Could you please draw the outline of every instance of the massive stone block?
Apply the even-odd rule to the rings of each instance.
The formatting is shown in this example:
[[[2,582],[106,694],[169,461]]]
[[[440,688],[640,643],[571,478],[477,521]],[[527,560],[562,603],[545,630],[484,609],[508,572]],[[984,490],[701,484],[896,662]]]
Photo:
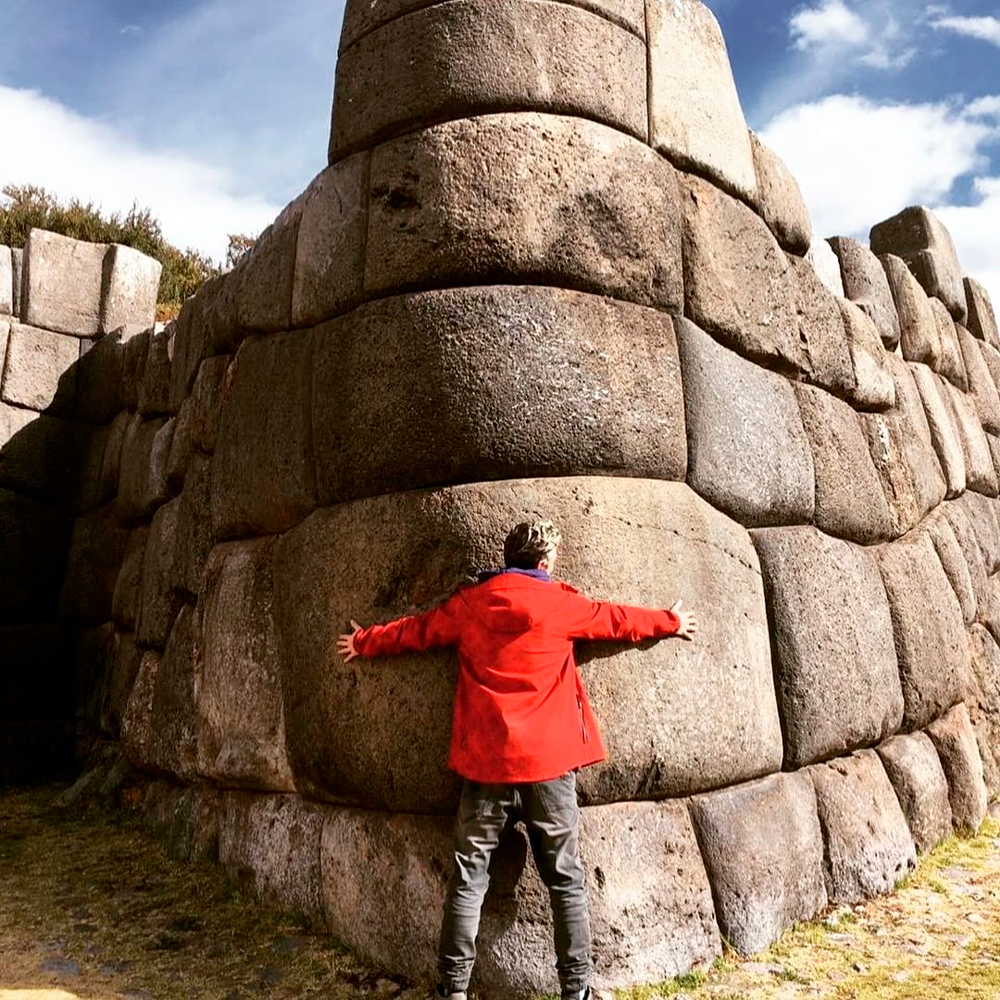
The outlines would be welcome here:
[[[954,826],[959,830],[977,831],[986,815],[988,798],[984,780],[982,762],[966,704],[959,704],[927,726],[927,732],[937,751],[947,779]]]
[[[977,595],[965,554],[943,509],[939,508],[926,519],[920,530],[927,531],[933,543],[939,559],[959,602],[967,626],[975,620],[977,611]],[[982,573],[982,565],[980,560],[980,570]]]
[[[997,502],[980,494],[970,491],[954,502],[953,506],[960,507],[964,510],[978,542],[987,575],[995,574],[1000,568],[1000,522]]]
[[[316,505],[311,419],[312,339],[309,331],[249,339],[240,347],[221,407],[216,448],[212,465],[211,505],[213,533],[218,540],[284,531],[307,515]],[[372,390],[370,383],[360,389]]]
[[[374,150],[371,161],[371,190],[364,284],[367,295],[424,287],[520,281],[574,288],[676,311],[683,309],[680,188],[675,168],[644,143],[604,125],[576,118],[537,114],[497,114],[450,122],[394,140]]]
[[[132,634],[127,632],[116,632],[111,653],[111,669],[102,704],[101,723],[102,731],[114,739],[120,739],[122,722],[130,696],[138,674],[143,653],[135,646]]]
[[[104,288],[99,329],[105,334],[120,330],[123,340],[154,326],[162,265],[159,261],[130,247],[114,244],[108,249],[104,264]]]
[[[991,799],[1000,791],[1000,707],[1000,647],[987,629],[978,624],[973,624],[969,631],[971,671],[966,702],[982,760],[985,780],[988,794]]]
[[[118,525],[115,505],[112,503],[76,519],[73,526],[60,599],[59,618],[96,626],[112,619],[112,598],[129,541],[129,532]]]
[[[811,242],[806,258],[812,265],[817,276],[830,293],[839,298],[845,298],[845,291],[838,257],[826,240],[814,237]]]
[[[0,397],[4,402],[59,416],[72,417],[75,409],[79,341],[73,337],[16,323],[11,325]]]
[[[13,269],[11,249],[6,246],[0,246],[0,316],[9,316],[14,314],[13,291]]]
[[[162,446],[167,443],[160,437],[160,449],[155,448],[158,434],[166,422],[163,418],[144,421],[139,414],[134,414],[125,434],[121,450],[119,485],[117,500],[119,515],[124,521],[135,521],[149,517],[169,496],[166,472],[170,449],[164,452]]]
[[[962,325],[956,326],[968,379],[969,392],[973,398],[977,412],[984,429],[992,433],[1000,433],[1000,397],[983,355],[980,345]]]
[[[134,633],[138,612],[141,592],[144,556],[151,529],[147,526],[134,529],[130,535],[113,593],[112,602],[112,617],[116,625],[124,632]]]
[[[855,386],[849,397],[852,406],[858,409],[879,411],[891,408],[895,403],[895,387],[892,366],[875,324],[856,304],[845,298],[840,298],[836,301],[840,309],[854,370]]]
[[[844,290],[847,298],[856,303],[875,324],[886,347],[892,351],[900,341],[900,324],[893,297],[886,275],[876,256],[860,242],[847,237],[834,237],[827,240],[839,259]]]
[[[671,977],[694,965],[708,963],[722,952],[708,882],[687,811],[680,803],[637,803],[581,810],[580,849],[587,874],[597,982],[610,986]],[[451,854],[451,819],[331,809],[324,824],[322,846],[324,909],[330,931],[371,962],[409,975],[432,976]],[[473,986],[497,996],[530,995],[555,988],[554,957],[548,895],[534,869],[525,835],[515,831],[502,842],[491,866],[491,888],[484,907]],[[637,882],[635,875],[640,866],[650,874]]]
[[[888,280],[895,304],[900,326],[900,345],[904,358],[911,362],[923,362],[936,370],[940,370],[942,354],[937,322],[928,297],[906,266],[903,260],[891,254],[885,254],[880,259]]]
[[[744,525],[759,526],[810,522],[814,512],[814,475],[812,455],[792,385],[781,376],[757,366],[720,345],[689,321],[679,317],[675,322],[682,365],[686,421],[689,443],[688,481],[699,494]]]
[[[193,410],[192,417],[192,433],[194,444],[201,450],[210,454],[214,453],[216,442],[221,404],[229,396],[232,371],[230,364],[231,359],[227,354],[206,359],[200,365],[191,396]]]
[[[749,208],[697,177],[683,177],[685,315],[751,360],[765,361],[797,373],[810,381],[842,393],[852,392],[856,382],[840,311],[807,262],[786,257],[763,221]]]
[[[101,313],[104,261],[108,248],[106,244],[88,243],[39,229],[31,229],[24,247],[21,314],[25,324],[76,336],[94,336],[101,332]]]
[[[6,489],[0,489],[0,567],[0,624],[18,624],[51,620],[56,609],[72,523],[72,519],[60,510]]]
[[[964,277],[964,285],[966,296],[968,316],[968,327],[974,336],[1000,349],[1000,335],[994,310],[988,292],[979,282],[972,278]]]
[[[257,239],[252,250],[241,259],[238,268],[231,273],[230,280],[237,282],[235,291],[236,313],[240,327],[244,330],[269,333],[286,330],[291,326],[291,313],[295,264],[302,207],[301,198],[293,201]]]
[[[582,670],[609,750],[609,762],[579,775],[582,799],[590,803],[685,794],[767,774],[780,768],[782,752],[762,589],[756,556],[745,532],[680,484],[585,477],[502,482],[380,497],[321,510],[279,541],[275,559],[275,596],[282,654],[286,737],[297,789],[308,797],[337,797],[375,808],[451,813],[456,801],[457,781],[444,771],[455,666],[453,655],[440,653],[343,664],[334,658],[335,639],[352,617],[367,623],[433,603],[478,567],[496,562],[508,527],[536,511],[557,520],[565,536],[560,569],[592,598],[665,607],[681,596],[689,606],[708,608],[696,645],[667,640],[645,650],[581,645]]]
[[[650,144],[685,168],[706,174],[744,198],[754,199],[759,189],[750,138],[732,74],[724,38],[716,18],[707,6],[695,0],[648,0],[647,7],[649,62],[649,92]]]
[[[325,811],[292,795],[255,796],[247,793],[230,791],[223,794],[219,830],[219,860],[231,876],[244,886],[252,889],[258,899],[311,919],[318,927],[322,922],[321,841]]]
[[[807,772],[774,776],[694,798],[691,803],[692,816],[712,886],[720,929],[727,943],[745,956],[763,950],[795,922],[810,920],[827,905],[823,860],[823,839],[817,815],[815,793]]]
[[[12,260],[12,315],[20,318],[22,310],[22,283],[24,252],[23,248],[12,248],[11,252]]]
[[[285,750],[285,730],[281,686],[281,664],[273,617],[273,586],[271,566],[274,539],[250,542],[237,542],[215,548],[206,569],[197,707],[198,760],[200,774],[226,788],[248,787],[263,790],[294,791],[294,785]]]
[[[302,212],[298,232],[291,305],[291,326],[299,327],[317,324],[333,317],[356,305],[361,301],[365,266],[365,248],[368,235],[368,191],[370,171],[370,155],[362,153],[328,167],[313,180],[302,199]]]
[[[121,387],[121,405],[134,412],[138,407],[139,393],[152,335],[152,329],[136,335],[126,342],[123,349]]]
[[[809,251],[812,239],[812,227],[810,217],[798,184],[787,167],[777,154],[751,132],[751,138],[757,181],[756,203],[763,218],[783,249],[804,257]]]
[[[208,456],[198,454],[193,460],[180,497],[178,511],[175,586],[193,599],[202,592],[203,571],[214,540],[211,517],[211,462]]]
[[[670,316],[652,309],[560,289],[498,286],[424,293],[380,300],[314,332],[312,441],[316,456],[318,500],[324,504],[412,488],[537,475],[596,473],[683,480],[687,461],[680,368]],[[247,397],[245,406],[259,412],[259,393]]]
[[[964,392],[968,389],[968,379],[956,325],[945,305],[938,298],[927,298],[936,322],[940,347],[940,361],[937,370],[953,384]]]
[[[905,816],[918,853],[925,853],[953,832],[947,781],[934,745],[926,733],[917,732],[912,734],[895,736],[879,746],[877,751]]]
[[[997,496],[998,486],[997,473],[989,441],[975,412],[973,399],[944,381],[939,386],[942,397],[952,417],[961,448],[967,487],[990,497]]]
[[[902,810],[878,756],[873,750],[867,750],[826,764],[812,766],[809,771],[815,787],[818,812],[825,843],[827,895],[831,904],[846,904],[890,892],[916,865],[915,846]]]
[[[864,544],[887,540],[892,534],[892,518],[858,415],[849,405],[820,389],[799,383],[795,387],[802,423],[811,448],[815,475],[815,525],[825,533]]]
[[[459,0],[416,11],[382,26],[342,52],[338,62],[330,151],[330,163],[387,137],[442,120],[510,110],[554,111],[599,121],[645,140],[647,136],[646,47],[637,36],[586,10],[545,0]]]
[[[913,206],[872,227],[870,235],[871,248],[877,254],[892,253],[902,258],[928,294],[942,300],[956,320],[965,322],[967,311],[962,272],[950,234],[937,217],[926,208]]]
[[[137,408],[145,418],[170,413],[171,381],[170,338],[168,331],[164,330],[149,336],[146,354],[137,388]]]
[[[785,742],[785,769],[792,769],[858,748],[872,745],[898,730],[903,716],[903,696],[900,686],[889,606],[875,563],[864,549],[824,535],[812,527],[758,530],[752,535],[761,563],[770,614],[777,689]]]
[[[76,415],[77,419],[96,424],[104,424],[112,421],[122,408],[123,348],[119,334],[109,334],[96,341],[80,340],[81,355],[77,366]]]
[[[963,697],[968,669],[968,649],[962,612],[929,536],[923,532],[872,550],[881,571],[891,610],[900,675],[905,703],[904,728],[910,730],[924,727]]]
[[[166,643],[177,614],[183,602],[183,596],[177,591],[178,527],[179,498],[159,508],[153,518],[150,535],[144,550],[140,595],[135,633],[136,643],[142,648],[153,647],[162,649]]]
[[[953,417],[954,409],[948,406],[946,400],[950,400],[950,386],[924,364],[910,364],[910,370],[922,402],[933,444],[946,483],[946,498],[952,498],[964,493],[967,484],[966,461],[962,440]]]

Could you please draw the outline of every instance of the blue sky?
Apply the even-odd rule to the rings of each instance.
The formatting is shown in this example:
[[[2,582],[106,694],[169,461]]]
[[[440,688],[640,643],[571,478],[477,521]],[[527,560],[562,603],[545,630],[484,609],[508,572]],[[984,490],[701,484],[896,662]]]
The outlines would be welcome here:
[[[0,162],[0,183],[40,182],[59,193],[93,199],[108,208],[127,207],[135,197],[158,213],[168,238],[221,257],[229,231],[259,231],[324,165],[342,0],[8,0],[0,0],[0,36],[6,41],[0,71],[0,123],[6,138]],[[983,277],[1000,300],[1000,5],[971,0],[933,3],[921,0],[709,0],[725,32],[747,121],[785,158],[803,187],[819,235],[864,234],[871,224],[914,201],[935,206],[951,227],[967,269]]]

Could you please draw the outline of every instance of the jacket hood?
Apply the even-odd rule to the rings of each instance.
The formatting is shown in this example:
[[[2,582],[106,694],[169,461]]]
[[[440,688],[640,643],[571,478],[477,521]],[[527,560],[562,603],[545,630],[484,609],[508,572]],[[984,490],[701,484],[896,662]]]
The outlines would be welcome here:
[[[575,589],[564,583],[518,573],[501,573],[489,577],[482,583],[460,592],[471,614],[493,632],[513,635],[525,633],[550,614],[572,594],[576,593]]]

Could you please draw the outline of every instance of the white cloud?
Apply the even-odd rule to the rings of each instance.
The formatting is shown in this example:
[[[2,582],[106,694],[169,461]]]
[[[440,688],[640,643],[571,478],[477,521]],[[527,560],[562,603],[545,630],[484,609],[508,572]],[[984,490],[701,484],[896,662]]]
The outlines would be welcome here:
[[[989,287],[993,298],[1000,303],[1000,247],[995,236],[1000,230],[1000,179],[991,178],[986,148],[1000,137],[1000,126],[969,114],[971,108],[947,103],[910,104],[878,103],[859,96],[835,95],[813,103],[800,104],[779,114],[762,130],[762,138],[783,158],[799,182],[819,236],[842,234],[866,238],[871,226],[908,205],[925,204],[939,212],[951,229],[964,266]],[[975,176],[976,203],[970,207],[949,204],[957,180]]]
[[[1000,18],[992,16],[942,16],[930,22],[935,29],[952,31],[958,34],[986,41],[1000,47]]]
[[[965,115],[971,117],[980,117],[1000,119],[1000,95],[987,95],[974,100],[965,108]]]
[[[795,48],[803,50],[819,46],[836,45],[859,46],[868,39],[869,30],[866,22],[840,0],[827,0],[821,6],[800,8],[790,17],[789,28]]]
[[[0,184],[39,184],[61,198],[74,197],[100,205],[106,211],[126,211],[134,201],[151,209],[161,224],[165,237],[180,248],[193,247],[218,259],[224,258],[229,232],[258,232],[272,221],[281,207],[257,196],[233,194],[237,187],[232,173],[177,153],[148,150],[108,124],[84,117],[39,93],[0,86],[0,118],[7,134],[18,138],[6,144],[0,162]]]

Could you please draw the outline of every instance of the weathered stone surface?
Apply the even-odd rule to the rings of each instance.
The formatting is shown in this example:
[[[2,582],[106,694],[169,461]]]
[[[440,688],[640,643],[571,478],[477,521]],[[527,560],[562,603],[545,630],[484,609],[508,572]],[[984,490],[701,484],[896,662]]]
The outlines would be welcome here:
[[[940,386],[942,396],[952,416],[961,447],[968,488],[989,496],[996,496],[998,489],[997,471],[995,467],[989,442],[976,413],[971,398],[950,384],[942,382]]]
[[[112,619],[112,598],[129,540],[129,531],[118,526],[115,504],[111,503],[76,519],[73,525],[59,605],[59,617],[83,624],[99,625]]]
[[[189,299],[183,305],[179,314],[171,325],[168,340],[170,347],[170,369],[169,408],[170,412],[178,412],[180,407],[191,394],[195,378],[199,370],[205,350],[206,330],[203,323],[195,322],[195,309],[193,300]]]
[[[83,340],[79,342],[81,351],[77,369],[76,407],[75,414],[76,418],[90,423],[103,424],[111,422],[123,407],[121,392],[123,373],[123,347],[118,333],[107,335],[96,341]]]
[[[108,249],[104,267],[104,286],[100,326],[103,333],[121,330],[124,340],[154,326],[162,265],[159,261],[130,247],[114,244]]]
[[[218,546],[213,551],[206,570],[197,714],[199,773],[226,788],[246,787],[264,790],[295,791],[285,749],[285,732],[281,685],[281,666],[274,626],[272,569],[273,538]]]
[[[341,53],[355,43],[358,39],[390,21],[421,9],[441,2],[441,0],[383,0],[374,4],[367,0],[349,0],[346,4],[340,46]],[[570,0],[574,5],[602,16],[634,33],[641,38],[645,39],[645,0]]]
[[[204,327],[203,357],[235,353],[246,332],[239,322],[239,299],[242,292],[242,269],[245,262],[242,258],[231,272],[221,274],[205,283],[194,297],[192,323]]]
[[[812,226],[810,216],[798,184],[791,172],[778,155],[751,131],[750,135],[757,180],[757,193],[755,201],[763,218],[781,246],[789,252],[802,256],[807,256],[812,242]]]
[[[565,4],[554,5],[542,0],[461,0],[421,10],[382,26],[343,52],[338,60],[329,162],[422,124],[514,109],[566,113],[599,121],[645,140],[647,136],[646,47],[638,37],[587,11]]]
[[[847,298],[854,302],[873,320],[885,346],[891,350],[900,342],[900,324],[893,297],[885,272],[875,255],[866,247],[856,240],[846,237],[833,237],[828,241],[839,259],[844,290]]]
[[[75,406],[79,341],[74,337],[15,323],[11,325],[0,397],[4,402],[60,416],[72,417]]]
[[[937,217],[924,207],[913,206],[874,226],[870,234],[871,248],[877,254],[895,254],[902,258],[928,294],[942,300],[956,319],[965,323],[966,313],[966,301],[961,268],[950,234]]]
[[[893,371],[896,399],[894,409],[881,413],[861,413],[862,424],[891,515],[894,536],[902,535],[916,526],[925,515],[945,499],[946,484],[934,451],[931,435],[920,396],[908,367],[901,357],[889,354],[887,360]]]
[[[546,511],[564,530],[560,569],[592,598],[667,607],[680,595],[689,606],[714,609],[703,620],[697,644],[662,642],[647,650],[581,645],[582,670],[609,750],[609,762],[580,774],[581,797],[590,803],[685,794],[771,773],[780,767],[782,752],[763,596],[756,555],[745,532],[701,500],[685,485],[650,481],[585,477],[501,482],[374,498],[321,510],[279,541],[275,559],[276,614],[282,651],[286,738],[298,790],[309,797],[339,797],[374,808],[451,813],[456,801],[457,781],[444,770],[456,660],[448,653],[380,659],[376,669],[334,661],[335,639],[352,617],[367,624],[438,600],[478,567],[495,562],[508,528],[528,511]]]
[[[55,612],[73,519],[59,510],[9,490],[0,489],[0,565],[4,566],[0,578],[0,624],[16,624],[50,620]]]
[[[966,704],[959,704],[927,726],[927,732],[937,751],[948,782],[953,824],[959,830],[977,831],[986,815],[988,799],[983,776],[982,762]]]
[[[107,687],[104,694],[101,719],[102,729],[106,734],[116,739],[120,738],[122,721],[132,689],[135,683],[143,654],[135,645],[133,635],[127,632],[116,632],[112,649],[111,669]]]
[[[204,567],[213,543],[210,488],[211,484],[211,460],[206,455],[197,455],[193,460],[179,499],[177,534],[177,550],[176,587],[193,598],[201,593]]]
[[[106,244],[89,243],[39,229],[31,229],[25,244],[23,261],[21,314],[26,324],[76,336],[94,336],[101,331],[100,321],[104,260],[108,248]]]
[[[646,4],[649,57],[649,112],[651,145],[683,167],[706,174],[740,196],[752,200],[758,195],[758,181],[750,138],[732,74],[724,37],[713,13],[698,0],[652,0]]]
[[[169,336],[166,330],[149,336],[148,347],[137,392],[137,404],[139,412],[146,418],[170,412],[170,376]]]
[[[312,374],[312,335],[308,331],[248,339],[239,350],[221,406],[216,447],[212,465],[211,505],[214,536],[220,540],[284,531],[302,519],[317,505],[311,426]],[[357,390],[369,394],[377,391],[370,377]]]
[[[977,596],[965,555],[944,510],[940,508],[928,517],[922,526],[929,534],[946,575],[955,593],[962,611],[964,622],[968,625],[975,620],[977,611]],[[983,566],[980,561],[980,572]]]
[[[11,250],[8,246],[0,246],[0,316],[9,316],[14,314],[13,291],[13,270]]]
[[[1000,568],[1000,525],[997,502],[980,494],[970,491],[957,500],[954,505],[963,508],[978,542],[987,575],[995,574]]]
[[[918,853],[925,853],[952,833],[952,820],[947,781],[934,745],[926,733],[918,732],[908,735],[898,735],[881,744],[877,751],[905,816]]]
[[[799,383],[795,385],[801,419],[811,449],[815,474],[815,525],[825,533],[864,544],[885,540],[892,536],[892,519],[858,414],[847,404],[822,390]]]
[[[956,326],[968,379],[969,392],[973,398],[978,415],[985,430],[992,433],[1000,433],[1000,397],[983,355],[980,345],[962,325]]]
[[[1000,335],[994,309],[988,293],[982,284],[973,278],[964,277],[964,287],[966,295],[968,318],[968,328],[975,337],[1000,349]]]
[[[818,278],[831,294],[840,298],[845,298],[845,292],[839,259],[827,240],[814,237],[811,242],[806,258],[812,265]]]
[[[22,290],[23,258],[24,252],[22,248],[12,248],[12,315],[20,318],[22,311]]]
[[[707,878],[687,812],[681,803],[639,803],[581,810],[580,849],[587,874],[597,982],[610,987],[671,977],[692,966],[712,961],[721,951]],[[324,910],[331,933],[377,965],[411,975],[431,976],[451,859],[451,819],[332,809],[327,813],[322,842]],[[534,869],[525,835],[516,831],[502,841],[491,866],[491,888],[484,907],[473,986],[496,996],[532,995],[555,988],[549,897]],[[639,882],[634,875],[640,867],[650,873]]]
[[[823,862],[823,840],[817,816],[815,794],[807,772],[777,775],[696,797],[691,802],[692,816],[712,886],[720,929],[727,944],[746,956],[763,950],[795,922],[810,920],[827,904]]]
[[[417,487],[531,476],[605,472],[647,478],[684,479],[687,459],[681,379],[674,332],[669,316],[657,310],[567,290],[527,286],[491,286],[415,294],[377,301],[314,332],[312,441],[316,453],[318,498],[323,504]],[[247,396],[245,406],[259,412],[259,391]],[[274,381],[273,364],[265,376]]]
[[[286,330],[291,326],[292,291],[302,206],[298,198],[258,238],[252,250],[241,260],[239,270],[232,272],[231,278],[237,280],[236,303],[238,322],[246,331],[274,332]]]
[[[825,841],[826,885],[829,902],[834,905],[852,903],[891,891],[916,865],[915,847],[903,812],[878,756],[873,750],[866,750],[826,764],[812,766],[809,771],[815,787],[819,817]]]
[[[940,362],[937,370],[954,385],[963,391],[968,389],[968,377],[955,323],[945,305],[938,298],[927,298],[936,322],[940,347]]]
[[[139,391],[144,369],[149,351],[149,347],[152,331],[145,331],[129,339],[124,345],[122,365],[121,401],[123,406],[133,411],[138,408]]]
[[[942,353],[938,330],[938,325],[927,296],[902,259],[892,254],[884,254],[880,260],[887,277],[895,304],[900,326],[900,345],[904,358],[911,362],[922,362],[939,371]]]
[[[700,495],[744,525],[757,526],[810,522],[814,512],[814,474],[812,457],[792,385],[781,376],[759,367],[721,346],[688,320],[679,317],[675,322],[681,359],[689,451],[688,482]]]
[[[140,600],[144,555],[150,532],[149,527],[141,527],[133,530],[130,535],[113,593],[112,606],[112,617],[117,626],[124,632],[134,632]]]
[[[891,408],[895,403],[895,386],[889,357],[873,321],[856,304],[845,298],[839,298],[837,302],[840,309],[853,366],[856,385],[849,397],[853,406],[859,409],[880,411]]]
[[[105,437],[99,478],[101,495],[108,498],[116,497],[118,490],[123,445],[131,420],[131,416],[128,411],[122,410],[107,429]]]
[[[1000,702],[1000,647],[987,629],[979,624],[973,624],[969,630],[971,669],[966,702],[982,760],[988,796],[992,799],[1000,790]]]
[[[136,643],[141,647],[164,648],[176,617],[184,598],[176,591],[177,571],[178,512],[180,500],[176,499],[159,508],[153,518],[150,534],[144,551],[140,596],[135,633]]]
[[[994,384],[1000,387],[1000,351],[992,345],[982,341],[977,341],[985,363]],[[957,343],[957,326],[955,326]]]
[[[785,744],[784,768],[788,770],[876,743],[898,730],[904,712],[889,607],[877,567],[866,550],[827,536],[811,527],[756,530],[751,534],[760,559],[770,614],[777,690]]]
[[[171,419],[171,437],[166,470],[167,489],[172,495],[181,491],[187,472],[195,453],[193,437],[193,401],[188,397],[181,406],[176,417]]]
[[[257,796],[244,792],[229,791],[224,794],[219,834],[219,860],[229,874],[263,901],[311,919],[318,927],[322,921],[322,904],[321,841],[325,811],[292,795],[275,795]]]
[[[10,328],[11,324],[9,320],[0,320],[0,372],[2,372],[2,368],[5,362],[7,346],[9,338]]]
[[[365,266],[365,248],[368,235],[368,190],[370,171],[369,153],[361,153],[328,167],[313,180],[302,199],[302,213],[298,232],[291,302],[291,325],[295,327],[314,325],[336,316],[359,303],[361,299]]]
[[[149,784],[142,805],[143,819],[165,843],[167,856],[177,861],[218,860],[222,807],[222,793],[212,789],[197,786],[189,787],[178,787],[163,781],[155,780]]]
[[[153,453],[158,433],[166,422],[163,418],[144,421],[139,414],[134,414],[126,431],[121,450],[118,501],[119,515],[123,521],[133,521],[149,517],[167,498],[166,469],[170,451]],[[160,438],[160,445],[166,443]]]
[[[950,400],[950,386],[925,365],[910,363],[910,371],[922,401],[933,444],[946,484],[946,498],[954,498],[966,490],[966,462],[963,442],[953,417],[954,409],[948,406],[946,401]]]
[[[925,532],[872,549],[883,578],[891,611],[899,669],[905,703],[904,729],[921,729],[962,698],[968,666],[968,651],[962,612],[930,538]]]
[[[946,503],[942,509],[960,547],[968,569],[971,585],[976,598],[977,610],[977,620],[982,620],[987,612],[992,599],[992,594],[984,561],[976,534],[967,514],[965,502]]]
[[[680,189],[676,169],[644,143],[607,126],[576,118],[529,113],[492,115],[449,122],[383,144],[371,156],[371,192],[364,282],[367,295],[417,288],[520,281],[592,291],[621,299],[678,311],[683,308]]]
[[[206,359],[201,363],[191,395],[193,411],[192,416],[192,435],[196,447],[210,454],[214,452],[215,448],[219,417],[222,402],[229,394],[232,371],[228,354]]]
[[[151,768],[153,755],[152,744],[154,736],[153,705],[157,675],[161,664],[161,654],[157,651],[146,651],[142,656],[137,674],[128,699],[122,720],[121,737],[123,755],[131,765],[141,769]]]

